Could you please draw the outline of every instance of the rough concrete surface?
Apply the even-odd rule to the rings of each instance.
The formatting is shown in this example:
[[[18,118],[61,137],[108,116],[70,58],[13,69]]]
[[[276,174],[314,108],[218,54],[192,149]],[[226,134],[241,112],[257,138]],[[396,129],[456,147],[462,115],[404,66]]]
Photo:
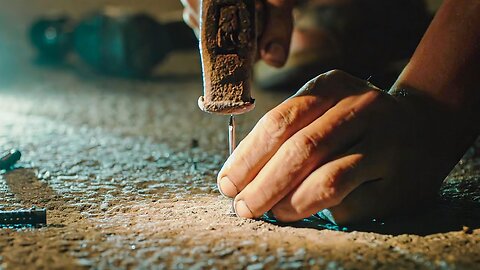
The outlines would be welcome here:
[[[478,146],[471,149],[443,186],[439,201],[434,207],[419,214],[404,213],[395,219],[374,222],[346,231],[327,230],[325,222],[313,219],[288,226],[260,221],[238,219],[230,214],[230,201],[221,197],[215,186],[215,176],[227,155],[226,130],[227,118],[205,114],[197,108],[196,101],[202,90],[198,55],[194,52],[174,55],[148,80],[130,80],[96,75],[75,61],[56,68],[36,65],[34,54],[25,38],[26,26],[32,18],[55,7],[78,15],[102,3],[93,0],[77,2],[69,1],[14,1],[0,0],[0,144],[1,148],[17,147],[24,153],[20,168],[0,176],[0,211],[35,206],[48,208],[48,225],[40,228],[0,228],[0,269],[162,269],[166,268],[181,269],[256,269],[269,268],[292,269],[306,268],[319,269],[478,269],[480,262],[480,155]],[[258,102],[255,111],[239,118],[239,137],[243,137],[261,115],[284,98],[286,94],[255,91],[254,96]],[[178,3],[163,1],[135,1],[136,5],[157,14],[178,8]],[[130,1],[116,1],[121,5],[127,5]]]

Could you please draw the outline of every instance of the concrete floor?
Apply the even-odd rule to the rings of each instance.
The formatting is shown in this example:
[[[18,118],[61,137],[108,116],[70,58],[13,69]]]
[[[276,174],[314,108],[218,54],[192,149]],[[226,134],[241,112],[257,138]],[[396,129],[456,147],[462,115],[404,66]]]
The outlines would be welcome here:
[[[443,185],[437,206],[418,214],[402,214],[393,219],[366,224],[345,232],[325,229],[327,223],[313,219],[287,226],[259,221],[237,219],[230,214],[230,201],[221,197],[215,186],[215,176],[226,156],[226,118],[207,115],[197,110],[196,101],[201,92],[199,59],[195,52],[172,55],[150,80],[130,80],[97,75],[74,60],[62,67],[54,68],[34,64],[35,55],[25,38],[26,27],[32,18],[55,7],[77,16],[101,4],[92,0],[76,5],[62,1],[14,1],[0,0],[0,135],[1,148],[18,147],[24,154],[20,165],[24,167],[0,176],[0,211],[34,206],[48,208],[48,225],[42,228],[0,229],[0,269],[152,269],[175,268],[260,269],[264,268],[361,269],[476,269],[480,263],[480,146],[472,148]],[[239,136],[243,137],[262,114],[285,98],[287,94],[258,91],[254,92],[258,102],[256,111],[239,118]],[[160,16],[180,7],[175,1],[135,1],[135,7]],[[130,1],[109,1],[127,5]]]

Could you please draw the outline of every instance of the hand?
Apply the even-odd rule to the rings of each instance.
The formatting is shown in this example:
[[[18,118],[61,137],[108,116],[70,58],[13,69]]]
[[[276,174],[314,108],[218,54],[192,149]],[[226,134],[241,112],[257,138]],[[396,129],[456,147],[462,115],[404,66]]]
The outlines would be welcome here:
[[[228,159],[218,176],[218,185],[224,195],[235,198],[235,207],[238,217],[257,218],[270,209],[278,220],[289,222],[305,218],[324,209],[329,209],[338,224],[345,224],[369,218],[380,218],[397,210],[410,209],[434,198],[442,181],[460,158],[472,139],[466,139],[463,126],[450,114],[414,95],[395,97],[378,89],[366,81],[360,80],[340,71],[332,71],[321,75],[309,82],[296,94],[266,114]]]
[[[271,66],[280,67],[284,65],[288,57],[293,26],[293,16],[292,12],[293,8],[294,0],[266,0],[265,17],[266,19],[263,31],[258,46],[260,58]],[[184,6],[183,19],[194,31],[198,38],[199,36],[200,18],[200,0],[180,0]]]
[[[193,30],[197,37],[198,38],[199,38],[200,18],[200,6],[201,0],[180,0],[183,6],[184,6],[183,13],[183,19],[186,24]]]

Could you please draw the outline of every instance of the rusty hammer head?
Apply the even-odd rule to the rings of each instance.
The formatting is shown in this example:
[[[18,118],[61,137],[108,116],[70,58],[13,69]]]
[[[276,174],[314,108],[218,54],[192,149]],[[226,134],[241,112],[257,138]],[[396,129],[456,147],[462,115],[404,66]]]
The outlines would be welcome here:
[[[202,0],[200,27],[200,46],[202,63],[204,87],[204,96],[199,97],[198,104],[201,109],[206,112],[220,114],[241,114],[254,109],[254,100],[251,96],[252,71],[257,49],[257,23],[256,0]]]

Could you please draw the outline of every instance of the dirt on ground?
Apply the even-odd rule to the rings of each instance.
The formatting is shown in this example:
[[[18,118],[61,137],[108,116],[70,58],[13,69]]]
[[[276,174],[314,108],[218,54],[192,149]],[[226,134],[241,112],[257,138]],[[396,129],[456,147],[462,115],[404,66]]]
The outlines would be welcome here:
[[[56,8],[78,15],[100,5],[98,1],[82,1],[82,5],[62,1],[1,1],[0,8],[0,146],[5,149],[16,147],[24,153],[18,168],[0,176],[0,210],[39,207],[47,208],[48,225],[42,227],[0,228],[0,269],[262,269],[266,268],[285,269],[476,269],[480,264],[480,143],[472,147],[445,182],[433,207],[416,213],[399,213],[395,218],[374,221],[354,227],[338,227],[319,219],[313,218],[292,224],[280,224],[266,216],[261,220],[243,220],[231,214],[231,201],[222,197],[216,187],[215,178],[227,155],[227,117],[213,116],[200,111],[195,103],[202,92],[198,52],[173,54],[149,79],[134,80],[97,75],[74,58],[64,65],[54,67],[37,64],[25,34],[29,22],[36,16]],[[254,111],[238,118],[239,137],[243,137],[263,113],[284,99],[289,94],[253,90],[258,105]],[[158,14],[179,8],[178,3],[162,0],[163,8],[159,8],[158,1],[136,1],[136,7]],[[129,1],[117,1],[118,5],[134,5]]]

